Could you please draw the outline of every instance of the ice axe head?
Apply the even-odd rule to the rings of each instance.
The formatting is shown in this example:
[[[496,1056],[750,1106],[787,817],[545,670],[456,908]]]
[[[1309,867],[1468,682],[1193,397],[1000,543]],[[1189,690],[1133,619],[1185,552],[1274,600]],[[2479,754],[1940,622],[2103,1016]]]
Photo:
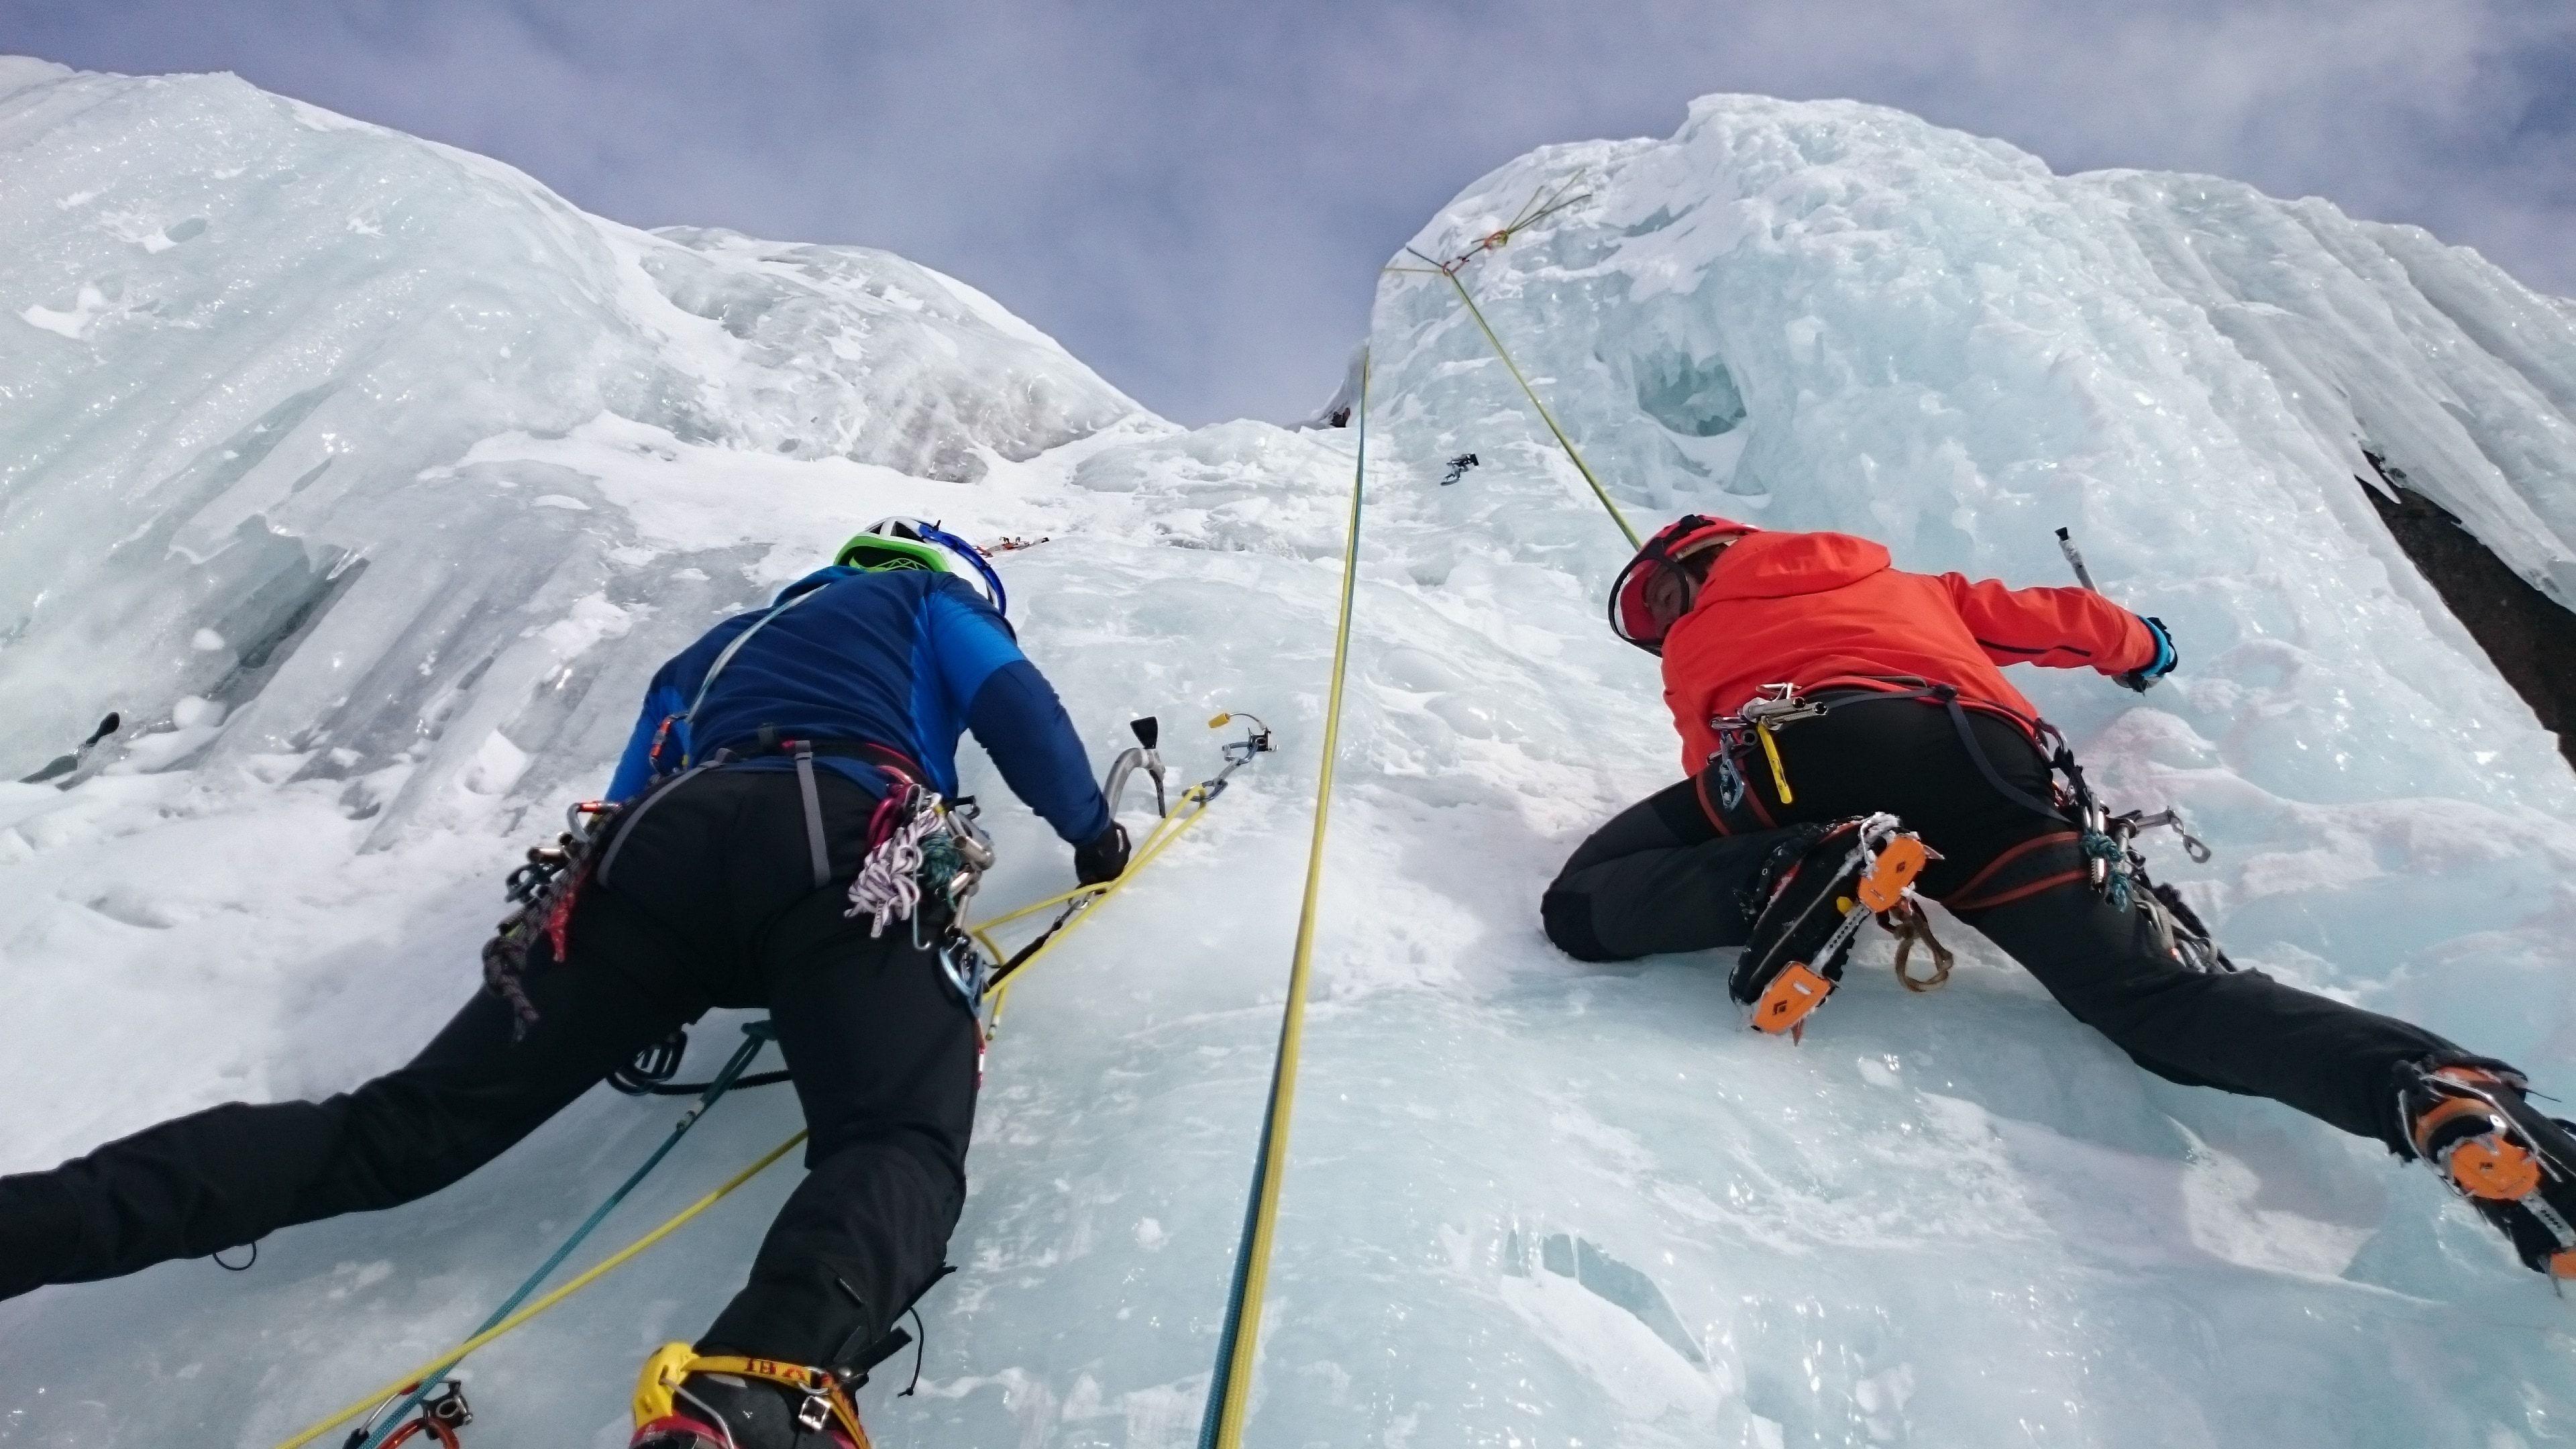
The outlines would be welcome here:
[[[1147,716],[1132,720],[1130,727],[1142,747],[1149,751],[1156,749],[1159,735],[1159,723],[1157,717]]]

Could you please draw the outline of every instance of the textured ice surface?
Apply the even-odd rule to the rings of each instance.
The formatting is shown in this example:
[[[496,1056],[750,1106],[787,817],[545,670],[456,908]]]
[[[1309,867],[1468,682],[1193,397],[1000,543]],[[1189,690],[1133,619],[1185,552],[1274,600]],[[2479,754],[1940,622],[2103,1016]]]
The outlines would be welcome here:
[[[758,592],[767,535],[716,571],[635,535],[622,510],[593,512],[595,480],[573,469],[467,451],[497,433],[556,436],[607,412],[688,445],[836,464],[848,488],[877,470],[966,482],[1132,415],[1135,407],[1051,342],[966,286],[867,248],[772,245],[717,231],[638,232],[586,217],[514,170],[269,96],[233,78],[60,78],[15,61],[0,97],[0,255],[8,258],[0,331],[0,691],[15,700],[0,727],[0,775],[15,779],[77,739],[110,707],[148,728],[192,696],[238,711],[207,762],[266,752],[354,751],[346,763],[316,757],[304,774],[343,774],[427,763],[444,778],[502,728],[530,755],[543,787],[586,765],[605,736],[561,733],[580,712],[564,691],[530,692],[601,640],[645,625],[633,663]],[[816,545],[799,537],[780,571],[801,569]],[[615,695],[636,677],[609,669]]]
[[[1194,720],[1224,706],[1267,715],[1283,742],[1174,854],[1027,981],[994,1048],[953,1279],[932,1297],[920,1394],[863,1396],[888,1444],[1166,1447],[1191,1443],[1240,1213],[1304,852],[1352,435],[1242,424],[1172,430],[974,293],[882,254],[600,224],[505,169],[210,79],[123,82],[0,61],[0,770],[34,769],[116,706],[138,722],[64,790],[0,785],[1,1171],[38,1166],[178,1110],[340,1088],[402,1059],[464,995],[510,858],[606,770],[646,671],[714,614],[759,596],[878,512],[1051,542],[1002,558],[1024,631],[1105,763],[1132,713],[1158,712],[1181,770],[1213,762]],[[1599,623],[1619,540],[1436,278],[1396,278],[1379,302],[1372,489],[1313,1024],[1251,1440],[1276,1445],[2498,1445],[2564,1442],[2576,1397],[2569,1315],[2428,1177],[2290,1111],[2145,1077],[1988,951],[1922,998],[1863,963],[1800,1048],[1752,1036],[1723,997],[1721,957],[1580,968],[1538,938],[1534,896],[1575,839],[1675,769],[1651,666]],[[1552,148],[1480,181],[1415,240],[1460,245],[1577,170],[1591,198],[1468,270],[1497,325],[1641,525],[1690,508],[1877,534],[1909,565],[2061,582],[2051,528],[2074,526],[2105,588],[2176,625],[2185,672],[2142,700],[2087,675],[2023,678],[2122,803],[2179,802],[2221,854],[2204,869],[2164,855],[2244,962],[2429,1024],[2576,1089],[2568,975],[2576,779],[2389,540],[2351,480],[2368,441],[2537,579],[2570,558],[2569,312],[2428,238],[2197,177],[2054,176],[2013,150],[1872,108],[1716,99],[1670,140]],[[274,1234],[245,1276],[194,1261],[0,1304],[0,1440],[31,1445],[267,1444],[459,1336],[659,1138],[677,1109],[594,1093],[468,1182],[409,1208]],[[472,1366],[478,1446],[617,1444],[635,1362],[720,1304],[790,1177],[785,1169]],[[638,1232],[792,1130],[794,1103],[774,1090],[726,1102],[612,1222],[602,1246]],[[1000,809],[999,904],[1061,887],[1065,855],[1023,811]],[[1472,449],[1485,466],[1442,489],[1444,459]]]

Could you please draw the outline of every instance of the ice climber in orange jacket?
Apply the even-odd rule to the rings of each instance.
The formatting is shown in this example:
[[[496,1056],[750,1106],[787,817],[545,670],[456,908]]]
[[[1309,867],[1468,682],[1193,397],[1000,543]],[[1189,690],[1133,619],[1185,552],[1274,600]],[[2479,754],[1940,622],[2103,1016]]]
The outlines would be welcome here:
[[[1683,742],[1683,780],[1614,817],[1576,851],[1542,898],[1542,924],[1559,948],[1590,962],[1711,948],[1743,948],[1728,983],[1758,1029],[1796,1036],[1838,983],[1856,930],[1873,917],[1902,937],[1899,976],[1918,947],[1935,965],[1907,982],[1925,990],[1949,972],[1918,898],[1935,899],[2032,972],[2061,1004],[2152,1072],[2178,1082],[2276,1099],[2429,1165],[2504,1232],[2528,1267],[2576,1277],[2576,1136],[2526,1103],[2524,1076],[2416,1026],[2296,989],[2230,963],[2177,892],[2149,881],[2132,840],[2145,821],[2099,809],[2065,745],[2001,672],[2008,663],[2091,669],[2142,692],[2178,663],[2169,632],[2086,589],[2030,588],[1897,570],[1883,545],[1847,534],[1776,532],[1694,514],[1658,531],[1613,584],[1609,621],[1622,638],[1661,656],[1665,698]]]

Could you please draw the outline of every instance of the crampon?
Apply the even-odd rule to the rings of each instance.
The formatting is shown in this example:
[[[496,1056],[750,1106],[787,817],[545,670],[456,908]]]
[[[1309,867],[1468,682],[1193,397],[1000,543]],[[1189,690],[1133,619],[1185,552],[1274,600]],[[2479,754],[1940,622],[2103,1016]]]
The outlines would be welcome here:
[[[2576,1138],[2569,1123],[2542,1115],[2526,1102],[2524,1078],[2504,1068],[2461,1064],[2404,1070],[2399,1104],[2412,1147],[2437,1174],[2507,1236],[2525,1265],[2556,1280],[2576,1277]]]
[[[726,1355],[700,1356],[687,1343],[671,1343],[654,1353],[643,1366],[633,1400],[634,1433],[628,1449],[872,1449],[842,1378],[828,1371],[771,1360]]]
[[[1911,898],[1911,883],[1935,855],[1892,815],[1884,813],[1806,828],[1781,846],[1765,866],[1747,898],[1754,924],[1751,938],[1730,977],[1730,994],[1752,1008],[1752,1025],[1762,1032],[1802,1038],[1805,1021],[1837,987],[1859,925],[1875,915],[1886,923],[1919,909]]]

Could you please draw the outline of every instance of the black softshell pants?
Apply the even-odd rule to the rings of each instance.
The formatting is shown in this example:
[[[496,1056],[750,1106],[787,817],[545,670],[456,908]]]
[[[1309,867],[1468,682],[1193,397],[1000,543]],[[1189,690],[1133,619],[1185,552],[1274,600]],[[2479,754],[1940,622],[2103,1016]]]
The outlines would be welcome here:
[[[242,1245],[290,1225],[425,1197],[488,1162],[644,1048],[712,1007],[768,1007],[810,1130],[806,1177],[779,1212],[741,1289],[699,1346],[820,1366],[872,1344],[938,1273],[960,1207],[977,1079],[976,1023],[938,964],[900,926],[879,940],[843,915],[843,887],[860,862],[872,799],[829,769],[816,772],[835,883],[816,890],[796,776],[738,769],[699,774],[657,798],[631,825],[608,878],[581,889],[561,963],[539,943],[525,983],[540,1018],[515,1042],[511,1007],[479,991],[407,1066],[320,1102],[224,1105],[158,1125],[49,1171],[0,1178],[0,1298],[48,1284],[99,1279]]]
[[[2083,859],[2071,826],[2006,798],[1979,770],[1947,709],[1921,701],[1867,700],[1788,726],[1776,736],[1795,803],[1784,804],[1758,751],[1743,763],[1735,791],[1718,765],[1620,813],[1578,849],[1542,899],[1542,922],[1553,942],[1581,960],[1627,959],[1650,953],[1743,946],[1750,930],[1738,900],[1783,826],[1891,811],[1941,854],[1917,884],[2031,972],[2079,1020],[2105,1034],[2143,1067],[2173,1081],[2272,1098],[2405,1153],[2395,1093],[2401,1063],[2477,1060],[2425,1029],[2286,986],[2256,971],[2204,974],[2184,968],[2159,949],[2142,912],[2115,909],[2083,880]],[[1995,772],[2025,793],[2046,800],[2050,782],[2044,758],[2013,723],[1969,710],[1968,725]]]

